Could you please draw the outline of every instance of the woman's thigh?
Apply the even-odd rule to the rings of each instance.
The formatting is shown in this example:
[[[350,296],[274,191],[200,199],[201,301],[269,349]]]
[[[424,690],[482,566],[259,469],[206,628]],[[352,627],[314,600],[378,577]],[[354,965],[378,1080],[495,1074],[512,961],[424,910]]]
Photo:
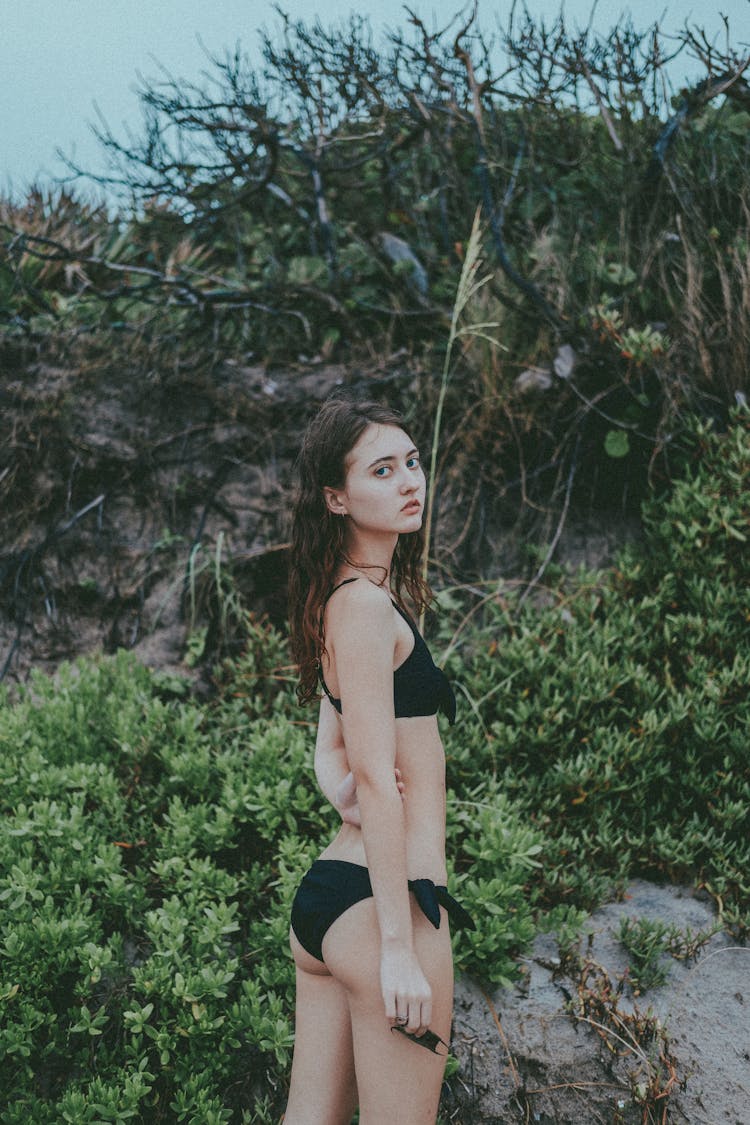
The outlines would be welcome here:
[[[296,964],[295,1042],[288,1103],[284,1119],[285,1125],[349,1125],[357,1105],[357,1091],[354,1067],[351,1021],[347,991],[322,964],[303,949],[292,931],[290,941]]]
[[[323,941],[323,952],[327,967],[346,990],[350,1010],[361,1125],[380,1125],[383,1121],[407,1122],[411,1125],[435,1125],[445,1063],[444,1058],[392,1031],[386,1017],[380,987],[380,941],[374,902],[371,898],[358,903],[345,912],[329,929]],[[437,931],[412,901],[412,917],[415,947],[420,964],[431,986],[433,1005],[431,1028],[448,1044],[450,1035],[453,995],[453,969],[447,916],[441,909],[441,926]]]

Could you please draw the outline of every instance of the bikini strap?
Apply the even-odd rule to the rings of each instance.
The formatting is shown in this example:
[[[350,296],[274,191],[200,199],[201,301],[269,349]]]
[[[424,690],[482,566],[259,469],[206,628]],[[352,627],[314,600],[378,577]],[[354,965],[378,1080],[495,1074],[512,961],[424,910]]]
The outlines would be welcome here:
[[[423,641],[417,625],[416,624],[409,613],[405,610],[393,599],[391,599],[391,603],[401,617],[406,621],[415,637],[419,637]]]
[[[340,705],[340,701],[336,700],[325,682],[320,664],[318,664],[318,680],[325,694],[333,705],[336,710],[338,710],[337,703]]]
[[[352,582],[358,580],[358,575],[356,577],[345,579],[330,590],[323,603],[320,610],[320,626],[322,631],[323,623],[323,616],[325,607],[332,596],[342,586]]]
[[[359,576],[355,576],[343,580],[332,589],[330,591],[325,600],[324,606],[337,590],[343,586],[352,582],[359,580]]]

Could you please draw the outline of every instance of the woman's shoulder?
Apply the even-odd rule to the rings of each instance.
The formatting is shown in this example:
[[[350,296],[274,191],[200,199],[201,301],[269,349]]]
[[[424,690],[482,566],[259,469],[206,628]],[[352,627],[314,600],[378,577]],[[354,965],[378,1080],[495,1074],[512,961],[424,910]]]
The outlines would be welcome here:
[[[326,645],[330,656],[334,658],[339,689],[343,700],[344,684],[358,683],[357,691],[372,681],[374,670],[381,667],[391,674],[397,635],[395,614],[388,589],[377,585],[363,577],[340,588],[330,600],[325,622]]]
[[[363,577],[356,577],[339,583],[334,589],[329,597],[326,607],[326,616],[331,625],[340,627],[365,628],[370,626],[382,628],[388,621],[392,623],[393,608],[389,590]]]

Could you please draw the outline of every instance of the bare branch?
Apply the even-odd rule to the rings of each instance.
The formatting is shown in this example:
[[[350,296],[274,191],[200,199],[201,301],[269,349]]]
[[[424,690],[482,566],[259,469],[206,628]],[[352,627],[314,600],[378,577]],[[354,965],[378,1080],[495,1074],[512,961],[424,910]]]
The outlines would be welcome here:
[[[580,49],[576,48],[576,56],[580,67],[593,94],[603,120],[617,152],[623,152],[624,146],[617,133],[610,111],[605,103],[601,93],[593,78],[590,68]]]

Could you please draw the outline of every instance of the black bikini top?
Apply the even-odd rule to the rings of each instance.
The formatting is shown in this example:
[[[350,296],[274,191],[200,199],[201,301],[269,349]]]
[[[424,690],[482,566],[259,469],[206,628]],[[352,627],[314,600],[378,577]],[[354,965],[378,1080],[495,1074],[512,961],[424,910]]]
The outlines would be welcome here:
[[[394,687],[394,710],[396,718],[434,715],[441,709],[452,725],[455,721],[456,709],[456,699],[447,677],[434,663],[427,645],[410,616],[391,599],[394,607],[410,627],[414,636],[414,646],[407,658],[393,671]],[[321,668],[319,675],[321,686],[337,712],[342,713],[341,700],[333,697],[325,682]],[[341,586],[359,580],[355,577],[344,580],[331,591],[328,598]]]

